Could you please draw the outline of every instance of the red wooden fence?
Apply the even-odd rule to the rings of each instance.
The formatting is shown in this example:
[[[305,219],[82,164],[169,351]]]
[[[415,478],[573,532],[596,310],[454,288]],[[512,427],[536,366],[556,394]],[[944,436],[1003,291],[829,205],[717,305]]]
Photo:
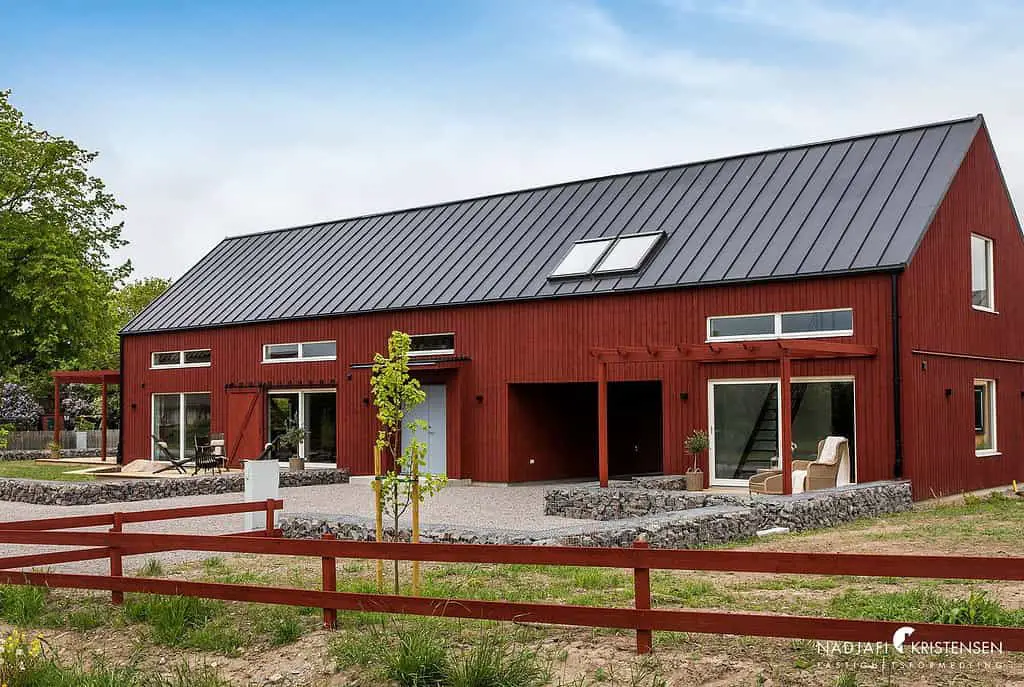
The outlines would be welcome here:
[[[263,502],[0,523],[0,543],[88,547],[75,550],[0,558],[0,583],[111,591],[115,603],[124,592],[165,594],[323,609],[325,626],[334,627],[338,610],[364,611],[579,626],[631,629],[637,632],[637,651],[650,652],[653,630],[845,641],[887,642],[905,622],[824,618],[748,612],[670,609],[651,609],[650,569],[1024,581],[1024,557],[919,556],[648,549],[645,541],[624,549],[498,545],[352,542],[325,537],[319,540],[284,540],[273,526],[274,511],[282,507],[282,501]],[[633,570],[635,598],[633,608],[609,608],[559,604],[426,598],[336,591],[337,558],[624,568]],[[280,555],[320,558],[322,566],[323,591],[279,587],[123,577],[119,565],[121,557],[175,550]],[[267,528],[256,532],[217,536],[123,532],[116,529],[119,524],[258,511],[267,510]],[[914,642],[989,642],[1009,651],[1024,651],[1024,628],[1014,628],[914,623]],[[106,558],[111,560],[111,575],[22,572],[18,568]],[[109,532],[65,532],[61,529],[110,525]]]

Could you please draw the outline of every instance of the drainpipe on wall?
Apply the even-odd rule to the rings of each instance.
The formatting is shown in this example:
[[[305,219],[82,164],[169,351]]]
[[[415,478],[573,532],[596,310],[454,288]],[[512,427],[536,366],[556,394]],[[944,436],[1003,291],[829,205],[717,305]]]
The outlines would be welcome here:
[[[893,365],[893,401],[894,423],[894,452],[893,477],[900,480],[903,473],[902,401],[901,344],[900,322],[899,273],[892,273],[891,278],[891,302]]]
[[[123,450],[122,450],[125,432],[124,431],[126,412],[124,401],[124,362],[125,358],[124,339],[124,335],[119,335],[119,364],[118,371],[120,376],[118,387],[119,409],[119,431],[116,463],[123,466]]]

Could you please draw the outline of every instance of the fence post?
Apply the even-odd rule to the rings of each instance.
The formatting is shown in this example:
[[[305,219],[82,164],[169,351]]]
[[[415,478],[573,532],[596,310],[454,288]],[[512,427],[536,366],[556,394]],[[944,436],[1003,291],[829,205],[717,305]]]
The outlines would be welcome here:
[[[273,537],[275,532],[275,511],[273,499],[267,499],[266,504],[266,509],[265,536],[269,537]]]
[[[123,576],[121,548],[113,545],[110,549],[110,576],[114,578],[118,578]],[[122,515],[119,511],[112,514],[113,520],[113,524],[109,531],[112,533],[120,533],[122,530]],[[111,603],[118,606],[123,604],[124,596],[123,591],[111,591]]]
[[[649,610],[651,606],[650,568],[634,568],[634,586],[635,606],[636,610]],[[648,629],[642,629],[638,628],[636,632],[636,641],[637,653],[641,655],[650,653],[652,649],[652,631]],[[640,535],[633,543],[633,549],[648,549],[649,545],[645,535]]]
[[[323,591],[333,592],[337,591],[337,575],[336,558],[326,556],[322,558],[322,585]],[[337,629],[337,610],[330,608],[323,608],[323,627],[326,629]],[[321,536],[323,540],[335,540],[335,536],[329,533],[325,533]]]

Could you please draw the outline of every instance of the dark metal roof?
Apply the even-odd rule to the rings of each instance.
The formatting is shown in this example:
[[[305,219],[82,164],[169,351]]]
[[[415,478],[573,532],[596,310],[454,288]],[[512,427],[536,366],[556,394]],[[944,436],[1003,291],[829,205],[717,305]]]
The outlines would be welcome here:
[[[623,174],[225,239],[122,330],[131,333],[474,303],[898,269],[910,259],[983,120],[978,117],[639,172]],[[548,276],[576,240],[648,231],[666,232],[654,255],[636,273],[551,281]]]

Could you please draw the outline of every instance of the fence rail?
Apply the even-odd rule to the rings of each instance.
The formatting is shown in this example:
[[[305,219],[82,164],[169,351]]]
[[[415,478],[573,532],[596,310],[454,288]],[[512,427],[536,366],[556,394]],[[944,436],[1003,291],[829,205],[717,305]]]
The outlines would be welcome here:
[[[6,450],[47,450],[53,439],[53,431],[25,430],[11,431],[7,438]],[[101,449],[102,430],[91,430],[83,431],[67,430],[61,432],[61,448],[66,450],[75,449]],[[117,447],[119,437],[119,429],[107,429],[107,447]]]
[[[654,630],[843,641],[888,642],[904,622],[826,618],[751,612],[651,608],[650,569],[957,579],[1024,580],[1024,558],[755,552],[648,549],[645,541],[623,549],[420,543],[389,543],[338,541],[327,535],[318,540],[285,540],[274,526],[274,514],[284,503],[272,501],[0,523],[0,543],[90,547],[58,552],[0,558],[0,583],[111,591],[113,603],[119,603],[125,592],[177,595],[223,600],[321,608],[325,626],[335,627],[337,610],[363,611],[635,630],[638,653],[650,652]],[[337,558],[477,563],[604,567],[633,569],[634,606],[621,608],[337,592]],[[322,559],[322,590],[186,581],[122,576],[121,557],[175,550],[296,556]],[[119,531],[127,523],[260,511],[268,513],[264,530],[227,535],[154,534]],[[1008,651],[1024,651],[1024,628],[914,623],[914,642],[992,643]],[[18,571],[22,568],[109,557],[111,575],[95,575]],[[66,532],[62,529],[110,525],[109,532]]]

